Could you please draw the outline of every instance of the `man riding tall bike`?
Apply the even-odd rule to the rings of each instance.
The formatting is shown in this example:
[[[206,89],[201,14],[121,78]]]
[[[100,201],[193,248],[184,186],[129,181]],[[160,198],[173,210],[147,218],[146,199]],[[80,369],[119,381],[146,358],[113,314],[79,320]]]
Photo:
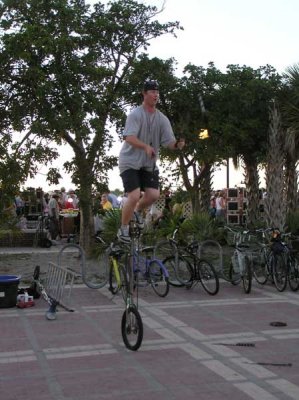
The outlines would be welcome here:
[[[128,198],[122,210],[122,216],[121,227],[118,233],[118,237],[122,242],[130,243],[129,228],[129,223],[133,216],[134,212],[137,217],[137,222],[142,226],[142,211],[150,206],[158,199],[160,194],[159,187],[159,173],[156,163],[159,150],[161,146],[166,147],[172,150],[181,149],[185,146],[185,139],[180,139],[176,140],[169,119],[161,112],[156,107],[159,97],[159,86],[157,81],[153,80],[146,80],[144,84],[142,93],[143,97],[143,102],[128,115],[123,133],[124,141],[119,158],[120,175],[123,181],[124,189],[128,194]],[[141,191],[144,193],[141,198]]]

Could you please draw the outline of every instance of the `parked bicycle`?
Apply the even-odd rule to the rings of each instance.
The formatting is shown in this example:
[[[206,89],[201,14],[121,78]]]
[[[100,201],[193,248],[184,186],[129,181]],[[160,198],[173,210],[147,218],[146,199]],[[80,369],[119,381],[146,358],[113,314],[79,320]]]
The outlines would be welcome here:
[[[228,226],[224,226],[226,230],[234,234],[234,250],[230,263],[228,273],[228,280],[234,285],[238,285],[241,281],[242,283],[245,294],[249,294],[252,286],[252,252],[254,251],[248,243],[244,243],[244,238],[248,233],[245,229],[245,231],[236,230]]]
[[[164,256],[163,262],[169,273],[170,278],[169,283],[174,286],[185,286],[190,288],[200,282],[206,292],[211,295],[216,295],[219,290],[219,280],[216,271],[212,264],[198,256],[199,245],[199,241],[194,241],[186,246],[181,246],[176,239],[182,220],[180,220],[170,239],[158,242],[155,247],[155,256],[159,257]]]
[[[282,233],[277,229],[270,228],[266,231],[271,231],[271,239],[264,249],[262,254],[259,272],[259,276],[257,280],[260,284],[265,284],[270,278],[278,291],[281,292],[285,290],[288,282],[291,290],[296,291],[299,289],[299,269],[297,255],[297,251],[293,249],[289,241],[291,238],[291,233]],[[286,238],[286,242],[282,240]]]

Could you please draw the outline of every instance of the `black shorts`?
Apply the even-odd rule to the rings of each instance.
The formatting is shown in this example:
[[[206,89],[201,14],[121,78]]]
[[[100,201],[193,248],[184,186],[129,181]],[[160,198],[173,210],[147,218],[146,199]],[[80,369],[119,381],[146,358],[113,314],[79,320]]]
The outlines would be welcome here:
[[[123,182],[124,191],[129,193],[133,191],[138,188],[143,191],[147,188],[159,189],[159,170],[152,171],[148,171],[143,169],[137,170],[133,169],[129,169],[120,174]]]

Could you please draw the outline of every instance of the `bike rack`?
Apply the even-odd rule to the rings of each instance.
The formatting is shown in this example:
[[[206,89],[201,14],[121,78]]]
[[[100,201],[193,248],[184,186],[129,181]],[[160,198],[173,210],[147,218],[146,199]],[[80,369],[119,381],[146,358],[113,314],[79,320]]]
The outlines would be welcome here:
[[[66,310],[71,312],[75,311],[71,307],[71,294],[74,282],[79,275],[68,267],[61,267],[61,261],[63,252],[71,247],[76,248],[79,252],[80,261],[81,265],[85,263],[85,257],[83,249],[78,245],[70,243],[63,247],[58,254],[57,263],[49,262],[48,269],[42,293],[44,298],[47,300],[50,305],[49,309],[46,313],[46,318],[49,320],[56,320],[56,310],[57,306],[60,306]]]
[[[203,258],[212,263],[217,272],[218,276],[224,277],[223,272],[223,251],[222,247],[217,241],[213,240],[206,240],[199,244],[198,254],[199,258]],[[204,253],[204,249],[208,247],[212,247],[217,249],[216,250],[213,254],[214,256],[216,253],[215,259],[211,260],[205,257]]]

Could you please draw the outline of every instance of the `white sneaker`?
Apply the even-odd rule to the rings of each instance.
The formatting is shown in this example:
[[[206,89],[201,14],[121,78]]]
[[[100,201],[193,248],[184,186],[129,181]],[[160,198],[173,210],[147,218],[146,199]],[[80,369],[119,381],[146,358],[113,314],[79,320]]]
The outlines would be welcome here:
[[[122,227],[118,230],[117,235],[118,238],[121,242],[126,243],[130,243],[131,241],[131,239],[129,233],[129,228],[122,228]]]
[[[134,214],[135,220],[139,229],[143,229],[144,227],[144,220],[141,212],[135,211]]]

